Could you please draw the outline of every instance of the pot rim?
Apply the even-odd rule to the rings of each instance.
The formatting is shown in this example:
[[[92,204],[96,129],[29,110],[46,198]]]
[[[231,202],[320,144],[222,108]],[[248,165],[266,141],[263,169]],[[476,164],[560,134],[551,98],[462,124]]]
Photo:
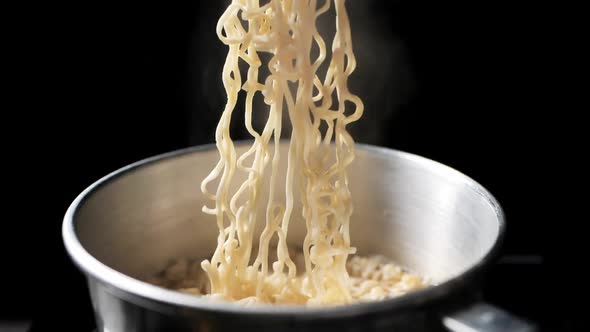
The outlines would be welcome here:
[[[493,245],[483,258],[464,272],[439,284],[415,291],[399,297],[379,301],[322,307],[310,307],[299,305],[266,305],[245,307],[236,303],[213,301],[155,286],[126,275],[107,266],[91,255],[83,246],[78,239],[75,228],[75,221],[78,210],[92,194],[112,181],[146,166],[165,160],[215,149],[215,144],[200,145],[177,150],[144,159],[114,171],[95,182],[78,195],[68,208],[62,224],[62,235],[66,250],[73,261],[87,276],[94,278],[107,285],[109,290],[134,302],[154,301],[161,304],[189,309],[234,314],[245,314],[259,316],[286,316],[304,319],[317,318],[329,318],[359,315],[376,312],[408,309],[434,302],[462,289],[479,275],[485,267],[491,263],[498,254],[505,231],[506,224],[503,210],[494,196],[479,183],[462,173],[448,166],[427,158],[403,151],[365,144],[355,143],[356,148],[386,157],[394,156],[419,163],[433,172],[463,183],[483,197],[494,210],[498,224],[498,234]],[[251,143],[251,141],[236,141],[234,145],[238,146]]]

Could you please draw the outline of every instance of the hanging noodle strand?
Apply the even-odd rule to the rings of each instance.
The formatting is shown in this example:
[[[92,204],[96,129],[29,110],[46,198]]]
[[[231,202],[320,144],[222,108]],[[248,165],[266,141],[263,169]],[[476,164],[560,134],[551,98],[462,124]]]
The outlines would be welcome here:
[[[219,161],[200,186],[203,192],[215,205],[203,208],[204,213],[215,215],[219,232],[216,250],[210,259],[200,263],[210,282],[210,296],[245,303],[333,304],[353,302],[360,290],[353,288],[347,268],[347,256],[356,253],[350,242],[349,223],[353,208],[348,184],[347,169],[355,157],[354,142],[346,126],[362,117],[363,104],[360,98],[349,91],[347,83],[356,66],[351,39],[351,31],[344,0],[271,0],[262,5],[260,0],[233,0],[219,20],[217,27],[218,38],[229,48],[222,75],[228,100],[215,133]],[[245,91],[245,126],[254,142],[245,153],[238,155],[230,134],[230,121],[241,90]],[[299,274],[286,246],[290,220],[303,217],[308,232],[302,245],[304,272]],[[334,6],[336,31],[329,51],[316,26],[317,18],[329,11]],[[279,170],[281,132],[284,110],[292,128],[290,135],[286,170]],[[253,127],[253,101],[257,94],[262,95],[268,111],[266,123],[260,133]],[[260,77],[263,53],[269,55],[267,77]],[[259,238],[255,238],[254,230],[258,218],[266,223]],[[245,173],[245,180],[233,190],[231,184],[240,173]],[[268,202],[260,202],[264,182],[269,186]],[[294,211],[294,200],[299,200],[303,207],[301,216]],[[241,77],[239,65],[241,61],[247,65],[247,77]],[[259,203],[267,203],[264,215],[256,214]],[[277,190],[285,187],[285,200],[279,202]],[[269,262],[271,250],[276,250],[275,262]],[[271,245],[272,238],[278,238],[278,245]],[[312,49],[320,50],[313,60]],[[216,182],[215,192],[208,190]],[[286,181],[283,187],[277,181]],[[287,175],[279,178],[278,173]]]

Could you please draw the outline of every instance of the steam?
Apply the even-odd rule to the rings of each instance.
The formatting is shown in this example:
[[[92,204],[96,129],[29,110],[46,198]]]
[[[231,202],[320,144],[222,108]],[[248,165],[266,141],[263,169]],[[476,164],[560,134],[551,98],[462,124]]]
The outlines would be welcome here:
[[[392,29],[391,16],[387,11],[383,12],[382,0],[357,1],[346,1],[350,18],[354,50],[358,65],[356,70],[349,80],[349,87],[351,91],[357,94],[362,98],[365,105],[365,112],[360,120],[351,125],[350,132],[357,142],[381,145],[386,144],[391,128],[391,122],[395,120],[395,116],[403,104],[407,103],[415,88],[415,80],[409,63],[407,50],[402,42]]]
[[[349,80],[350,91],[360,96],[365,104],[365,112],[361,119],[350,126],[349,130],[357,142],[381,145],[387,144],[391,124],[403,104],[407,103],[415,88],[415,79],[408,60],[407,50],[402,42],[392,29],[389,13],[383,11],[380,0],[350,0],[346,2],[351,24],[354,50],[358,63],[357,68]],[[203,1],[201,5],[200,16],[193,34],[192,51],[188,60],[189,68],[187,89],[187,110],[191,135],[190,144],[201,144],[212,141],[216,125],[225,103],[226,99],[221,80],[221,72],[227,49],[217,38],[215,31],[216,22],[229,1]],[[231,133],[235,139],[247,139],[251,138],[244,128],[243,94],[234,112]],[[318,28],[328,45],[331,45],[335,30],[334,10],[330,10],[318,20]],[[267,107],[261,98],[256,98],[254,102],[255,111],[254,118],[256,128],[261,129],[268,114]],[[284,120],[284,138],[290,133],[289,122]],[[264,78],[266,74],[262,67],[259,77]]]

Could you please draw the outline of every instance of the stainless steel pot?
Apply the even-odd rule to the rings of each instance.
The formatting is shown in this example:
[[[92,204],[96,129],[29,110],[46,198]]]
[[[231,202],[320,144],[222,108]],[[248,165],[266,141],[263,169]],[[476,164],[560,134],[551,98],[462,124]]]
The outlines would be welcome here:
[[[355,208],[351,223],[352,243],[363,253],[379,253],[389,256],[405,267],[432,278],[438,285],[402,297],[379,302],[322,308],[272,306],[248,308],[229,303],[213,302],[157,287],[139,280],[157,272],[173,257],[207,257],[214,250],[217,230],[214,220],[199,211],[205,200],[198,186],[219,158],[213,144],[178,151],[141,161],[121,169],[97,181],[76,198],[66,213],[63,225],[63,237],[68,253],[87,277],[99,331],[228,331],[240,329],[263,331],[309,331],[313,330],[368,331],[392,330],[435,331],[444,327],[456,331],[531,331],[532,327],[500,310],[477,302],[477,286],[483,270],[491,261],[504,231],[504,216],[500,205],[486,189],[461,173],[439,163],[408,153],[366,145],[358,145],[357,158],[350,168],[350,184]],[[289,241],[300,244],[305,233],[304,222],[291,222]],[[242,151],[247,147],[241,144],[237,150]]]

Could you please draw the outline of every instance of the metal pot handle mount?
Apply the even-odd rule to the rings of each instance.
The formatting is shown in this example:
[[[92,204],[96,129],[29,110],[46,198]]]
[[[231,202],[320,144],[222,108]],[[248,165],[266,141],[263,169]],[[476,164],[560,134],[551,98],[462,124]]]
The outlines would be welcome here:
[[[446,313],[442,318],[443,324],[449,331],[456,332],[533,332],[538,331],[537,327],[531,323],[515,316],[499,308],[484,302],[477,302],[465,307],[461,308],[452,312]]]

